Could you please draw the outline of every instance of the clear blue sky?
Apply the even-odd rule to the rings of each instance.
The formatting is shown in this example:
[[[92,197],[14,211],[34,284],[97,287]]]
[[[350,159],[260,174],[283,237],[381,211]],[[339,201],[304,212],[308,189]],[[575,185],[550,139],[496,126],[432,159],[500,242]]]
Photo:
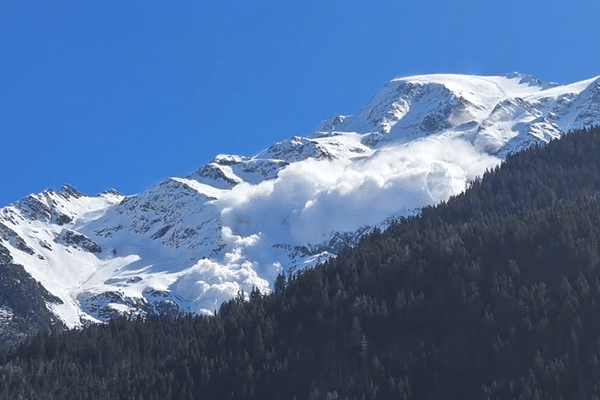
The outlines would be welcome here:
[[[486,75],[520,71],[547,81],[568,83],[600,75],[598,2],[569,0],[549,1],[452,2],[395,1],[371,3],[354,1],[213,2],[199,1],[100,1],[86,2],[4,0],[0,12],[0,207],[31,193],[69,183],[90,195],[113,187],[125,194],[135,194],[164,177],[189,174],[218,153],[254,154],[273,143],[295,135],[308,135],[321,120],[334,113],[349,114],[357,112],[383,83],[398,76],[427,73],[474,73]]]

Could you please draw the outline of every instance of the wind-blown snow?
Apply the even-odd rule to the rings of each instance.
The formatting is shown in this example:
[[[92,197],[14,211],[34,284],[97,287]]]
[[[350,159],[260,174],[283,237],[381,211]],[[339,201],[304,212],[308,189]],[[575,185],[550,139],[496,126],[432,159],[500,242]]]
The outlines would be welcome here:
[[[266,293],[280,272],[300,270],[332,257],[345,244],[357,239],[370,226],[380,226],[393,217],[413,214],[426,205],[433,205],[463,191],[471,180],[500,163],[508,153],[559,137],[570,129],[600,123],[600,79],[596,78],[569,85],[544,84],[530,77],[514,74],[502,77],[451,75],[424,75],[395,79],[385,84],[361,110],[352,116],[334,115],[321,123],[310,137],[294,137],[273,145],[253,157],[221,154],[187,177],[164,179],[136,196],[125,197],[110,191],[95,197],[82,196],[69,186],[58,192],[47,191],[0,210],[0,242],[9,248],[15,261],[63,302],[49,306],[69,326],[78,326],[87,321],[103,321],[119,313],[178,312],[210,313],[241,290],[248,293],[255,287]]]
[[[335,231],[353,231],[365,225],[374,225],[389,216],[403,214],[407,210],[437,203],[465,189],[467,182],[498,163],[500,159],[479,152],[469,143],[456,139],[426,138],[403,145],[384,148],[359,161],[346,160],[335,163],[325,160],[308,159],[291,165],[279,173],[278,179],[264,182],[257,185],[238,185],[218,200],[217,206],[222,207],[222,222],[235,233],[244,236],[260,232],[271,243],[279,241],[299,246],[322,241]]]

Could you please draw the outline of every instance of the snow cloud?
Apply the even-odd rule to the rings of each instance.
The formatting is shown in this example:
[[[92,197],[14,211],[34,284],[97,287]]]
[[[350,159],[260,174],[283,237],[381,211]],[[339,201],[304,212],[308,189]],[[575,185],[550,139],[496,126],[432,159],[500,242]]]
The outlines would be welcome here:
[[[255,287],[266,293],[269,289],[269,283],[258,276],[253,263],[246,261],[239,263],[229,263],[225,265],[205,259],[202,259],[190,268],[177,280],[171,286],[171,290],[177,295],[189,300],[191,313],[210,314],[224,302],[229,300],[242,290],[247,294]]]
[[[240,184],[218,200],[223,224],[231,230],[230,234],[248,238],[253,244],[257,242],[255,234],[270,243],[289,243],[295,245],[302,245],[319,242],[333,231],[353,231],[365,225],[375,225],[391,215],[407,214],[412,209],[438,203],[464,190],[468,181],[499,163],[500,159],[479,152],[468,143],[459,139],[446,139],[437,137],[415,141],[405,145],[382,149],[364,160],[337,162],[310,159],[292,164],[281,172],[276,180],[265,181],[257,185]]]
[[[255,287],[264,292],[268,292],[282,265],[289,261],[289,248],[319,243],[328,238],[332,232],[353,232],[362,227],[376,225],[392,215],[403,215],[411,213],[417,208],[437,203],[465,189],[467,182],[500,162],[498,158],[479,153],[472,145],[459,139],[437,137],[414,141],[408,144],[380,149],[364,159],[340,159],[332,161],[311,159],[291,164],[279,173],[277,178],[256,184],[240,183],[229,191],[224,191],[214,203],[220,215],[221,249],[218,257],[199,259],[193,266],[180,270],[170,286],[174,294],[188,300],[191,312],[208,314],[242,290],[247,294]],[[275,244],[283,244],[277,249],[272,249]]]

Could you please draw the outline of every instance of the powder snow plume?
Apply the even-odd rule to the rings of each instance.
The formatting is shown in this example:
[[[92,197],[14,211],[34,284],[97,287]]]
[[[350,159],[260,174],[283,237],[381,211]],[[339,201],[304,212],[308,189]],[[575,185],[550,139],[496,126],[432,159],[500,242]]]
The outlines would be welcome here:
[[[121,314],[186,313],[209,314],[242,290],[247,295],[254,287],[268,293],[278,273],[301,271],[333,257],[344,245],[351,245],[374,226],[384,227],[392,218],[418,213],[422,207],[439,203],[465,190],[469,182],[500,163],[508,154],[561,137],[566,130],[600,124],[600,81],[598,77],[568,85],[545,84],[533,78],[517,74],[502,76],[476,76],[441,74],[399,78],[386,83],[356,115],[332,115],[306,137],[293,136],[253,156],[220,154],[188,176],[163,179],[135,196],[124,196],[114,191],[86,197],[70,186],[35,194],[0,210],[0,245],[6,248],[10,261],[20,265],[48,291],[48,309],[69,327],[104,321]]]

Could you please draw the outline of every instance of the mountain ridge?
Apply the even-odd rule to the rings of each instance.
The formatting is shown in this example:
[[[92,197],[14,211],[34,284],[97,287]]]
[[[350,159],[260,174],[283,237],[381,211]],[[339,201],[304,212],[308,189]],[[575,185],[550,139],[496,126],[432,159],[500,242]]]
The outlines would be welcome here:
[[[16,262],[63,304],[51,303],[48,308],[69,327],[104,321],[122,313],[210,313],[241,290],[248,294],[255,288],[267,293],[278,274],[298,272],[331,258],[345,245],[351,245],[374,226],[384,226],[397,217],[415,214],[422,207],[437,203],[463,191],[468,183],[499,163],[510,153],[558,138],[572,128],[600,124],[600,81],[598,77],[568,85],[547,85],[520,75],[491,77],[439,74],[397,78],[385,84],[360,111],[351,116],[334,115],[322,122],[308,137],[295,136],[271,146],[252,157],[221,154],[187,176],[162,179],[139,194],[128,197],[111,190],[89,198],[70,186],[29,196],[0,210],[1,242]]]
[[[18,398],[29,392],[44,398],[72,398],[97,393],[99,398],[301,398],[354,399],[399,398],[479,398],[491,399],[594,398],[600,396],[598,354],[600,287],[598,242],[600,237],[600,127],[579,130],[557,141],[510,155],[502,165],[485,173],[463,192],[435,206],[425,207],[419,215],[395,221],[387,230],[366,235],[354,248],[346,248],[334,259],[287,279],[277,278],[273,293],[266,295],[252,290],[248,300],[241,294],[222,305],[214,316],[153,316],[146,318],[115,318],[105,325],[33,335],[13,352],[0,354],[4,398]]]

